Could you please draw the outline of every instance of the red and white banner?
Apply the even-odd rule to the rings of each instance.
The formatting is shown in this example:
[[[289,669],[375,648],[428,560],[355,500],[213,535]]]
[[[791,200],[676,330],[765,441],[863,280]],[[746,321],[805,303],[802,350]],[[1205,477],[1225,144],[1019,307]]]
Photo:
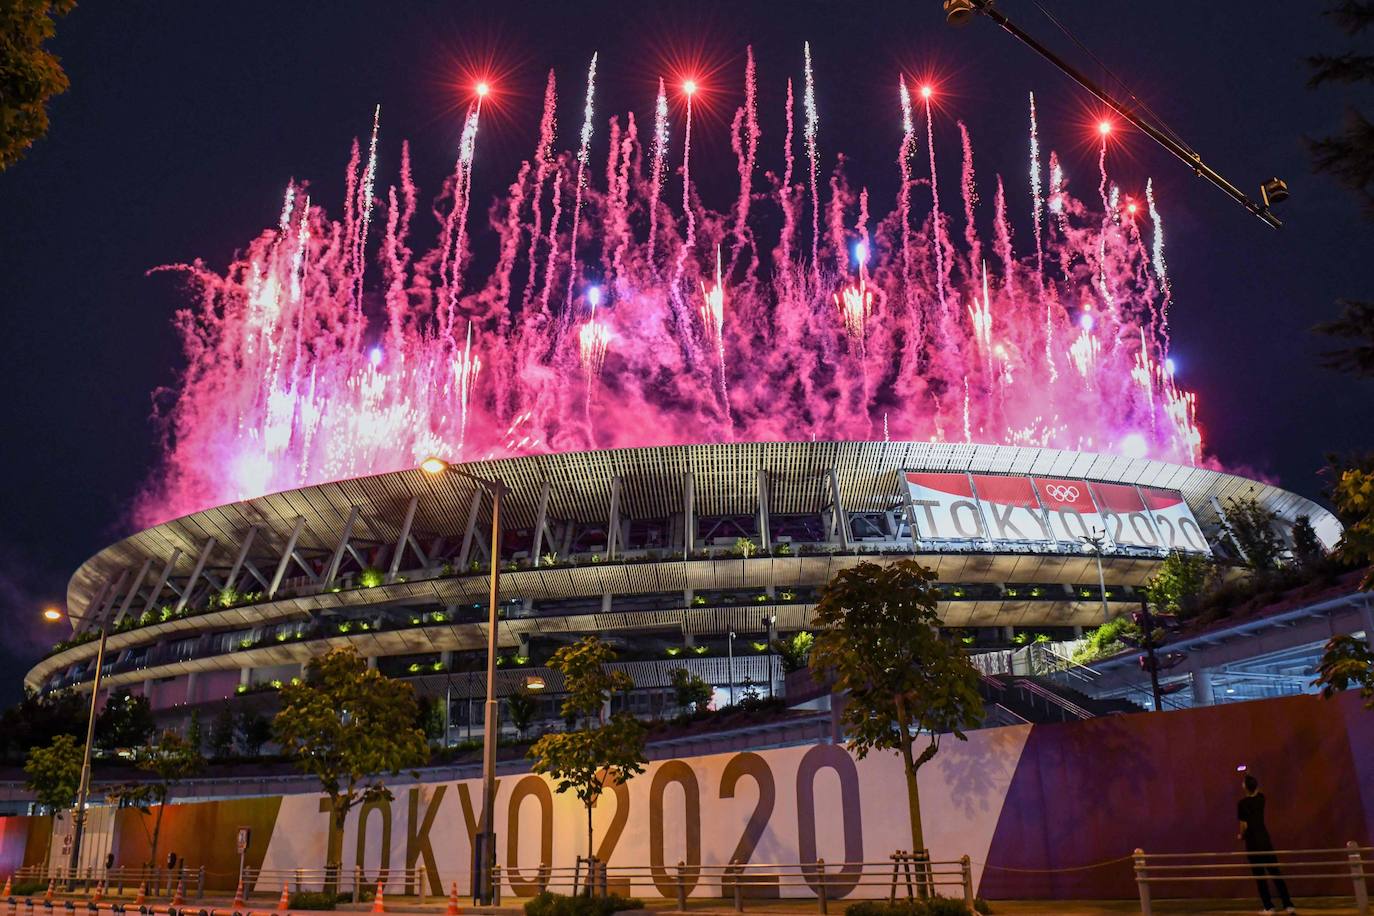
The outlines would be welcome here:
[[[971,474],[992,540],[1001,541],[1053,541],[1054,538],[1047,515],[1041,506],[1030,478],[1008,476]]]
[[[967,473],[918,473],[909,472],[906,476],[915,513],[917,532],[920,539],[988,539],[989,535],[973,491],[971,479]]]
[[[1090,482],[1080,479],[957,473],[906,472],[906,479],[915,519],[916,535],[920,540],[975,540],[1016,543],[1036,542],[1080,546],[1085,538],[1103,536],[1105,545],[1211,553],[1204,536],[1180,492],[1125,484]]]
[[[1086,481],[1075,479],[1036,477],[1034,483],[1042,504],[1048,513],[1051,529],[1057,541],[1081,547],[1084,537],[1093,537],[1101,534],[1105,526],[1089,487]]]
[[[1179,491],[1145,487],[1140,489],[1163,545],[1169,549],[1210,554],[1211,550],[1199,525]]]

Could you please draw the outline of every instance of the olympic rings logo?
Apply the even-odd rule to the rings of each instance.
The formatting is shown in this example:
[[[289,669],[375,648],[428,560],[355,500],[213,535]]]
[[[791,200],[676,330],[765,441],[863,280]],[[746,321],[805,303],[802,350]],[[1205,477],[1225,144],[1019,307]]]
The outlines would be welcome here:
[[[1044,487],[1046,495],[1059,502],[1075,502],[1079,499],[1080,493],[1078,488],[1072,485],[1054,484]]]

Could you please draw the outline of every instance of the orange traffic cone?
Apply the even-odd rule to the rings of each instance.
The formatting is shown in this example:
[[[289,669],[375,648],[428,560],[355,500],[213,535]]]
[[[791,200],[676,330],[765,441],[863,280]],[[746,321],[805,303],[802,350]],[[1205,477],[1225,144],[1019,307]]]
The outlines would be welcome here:
[[[446,916],[460,916],[461,910],[459,903],[457,883],[454,880],[451,887],[451,893],[446,914]]]
[[[53,901],[55,888],[55,881],[51,879],[43,898],[45,903],[50,903]]]
[[[384,898],[384,891],[383,882],[379,880],[377,884],[373,905],[371,909],[371,913],[385,913]]]
[[[140,908],[146,905],[146,882],[142,882],[139,886],[134,905],[136,908]]]
[[[105,891],[105,881],[103,880],[97,884],[92,897],[92,903],[99,903],[103,898]]]
[[[7,876],[3,890],[0,894],[0,897],[9,898],[12,894],[12,881],[11,877]]]
[[[232,909],[237,912],[242,911],[245,907],[244,894],[245,890],[242,877],[240,877],[237,887],[232,905]]]
[[[279,899],[277,907],[277,912],[286,912],[289,908],[289,892],[287,883],[284,882],[282,892]]]
[[[185,895],[185,880],[183,877],[178,883],[172,900],[170,905],[174,907],[184,906],[185,902],[184,893]]]

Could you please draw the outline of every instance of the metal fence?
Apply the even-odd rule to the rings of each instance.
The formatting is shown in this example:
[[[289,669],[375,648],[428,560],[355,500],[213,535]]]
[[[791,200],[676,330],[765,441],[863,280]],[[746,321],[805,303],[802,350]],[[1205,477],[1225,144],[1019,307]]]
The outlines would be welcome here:
[[[495,867],[492,883],[498,894],[493,902],[500,905],[500,889],[506,884],[521,898],[546,891],[631,896],[653,893],[676,902],[679,910],[686,910],[689,898],[716,898],[731,901],[736,912],[745,911],[748,901],[813,898],[821,915],[829,912],[829,903],[851,896],[858,890],[882,888],[889,900],[946,896],[962,899],[971,914],[974,910],[973,878],[969,856],[950,861],[932,861],[926,856],[898,851],[886,860],[857,862],[753,863],[611,866],[580,858],[575,866]],[[860,895],[874,899],[881,894],[869,893]]]
[[[1330,849],[1284,850],[1257,852],[1191,853],[1146,853],[1139,848],[1134,851],[1134,866],[1142,916],[1152,916],[1152,893],[1162,885],[1191,887],[1200,886],[1215,886],[1217,882],[1239,882],[1252,884],[1261,878],[1280,878],[1286,882],[1323,881],[1328,888],[1338,881],[1350,881],[1355,906],[1360,916],[1368,916],[1370,911],[1367,880],[1374,872],[1374,847],[1362,847],[1351,841],[1345,847]],[[1253,869],[1273,867],[1278,874],[1261,875]],[[1252,863],[1250,855],[1264,856],[1267,861]]]
[[[29,882],[52,883],[57,890],[80,893],[84,897],[107,895],[121,896],[142,891],[152,897],[173,896],[180,887],[187,898],[202,899],[205,893],[207,871],[204,866],[193,867],[184,865],[169,868],[127,867],[71,869],[63,866],[34,865],[21,867],[14,872],[12,880],[17,883]]]

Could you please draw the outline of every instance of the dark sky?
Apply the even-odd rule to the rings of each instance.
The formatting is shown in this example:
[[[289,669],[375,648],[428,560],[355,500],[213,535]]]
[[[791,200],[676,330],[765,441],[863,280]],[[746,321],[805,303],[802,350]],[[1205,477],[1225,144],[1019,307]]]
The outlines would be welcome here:
[[[9,404],[0,459],[8,496],[0,503],[0,611],[8,625],[5,651],[19,662],[0,687],[7,698],[39,648],[57,637],[35,625],[37,601],[62,599],[66,578],[84,558],[127,531],[127,505],[156,462],[149,393],[172,382],[180,354],[169,320],[182,298],[173,280],[144,273],[156,265],[201,257],[217,269],[276,217],[288,178],[309,179],[313,195],[337,214],[350,139],[368,130],[373,104],[383,104],[383,176],[394,175],[399,138],[409,138],[426,198],[451,169],[461,125],[460,73],[488,59],[501,71],[499,117],[484,116],[476,179],[477,201],[490,201],[533,147],[544,75],[553,66],[561,77],[560,146],[574,145],[587,59],[599,50],[599,117],[630,108],[647,118],[656,77],[675,59],[701,59],[722,68],[711,79],[716,114],[695,127],[693,174],[708,204],[728,205],[735,176],[727,125],[738,99],[746,42],[759,58],[763,166],[780,167],[782,93],[787,76],[800,77],[803,39],[813,43],[824,153],[852,156],[851,179],[890,201],[899,133],[894,84],[901,71],[938,73],[943,115],[938,144],[951,190],[957,174],[956,117],[969,122],[983,185],[1001,171],[1026,238],[1026,91],[1036,90],[1043,143],[1060,150],[1080,196],[1096,181],[1090,101],[1048,65],[985,19],[959,31],[945,27],[938,0],[735,2],[279,3],[87,2],[59,23],[56,44],[73,87],[51,105],[52,131],[18,166],[0,175],[0,291],[6,334],[0,381]],[[1044,2],[1212,164],[1248,192],[1271,174],[1286,178],[1294,196],[1283,208],[1284,230],[1270,230],[1139,135],[1120,135],[1111,172],[1129,190],[1153,175],[1164,216],[1175,298],[1174,345],[1182,383],[1198,391],[1208,449],[1226,466],[1270,475],[1296,491],[1317,496],[1324,452],[1371,447],[1374,391],[1316,366],[1321,343],[1307,328],[1333,314],[1336,297],[1373,297],[1374,224],[1362,221],[1353,198],[1328,178],[1312,175],[1302,138],[1333,129],[1351,92],[1306,90],[1304,56],[1347,44],[1313,2]],[[1028,0],[1003,0],[998,7],[1060,48],[1074,51]]]

